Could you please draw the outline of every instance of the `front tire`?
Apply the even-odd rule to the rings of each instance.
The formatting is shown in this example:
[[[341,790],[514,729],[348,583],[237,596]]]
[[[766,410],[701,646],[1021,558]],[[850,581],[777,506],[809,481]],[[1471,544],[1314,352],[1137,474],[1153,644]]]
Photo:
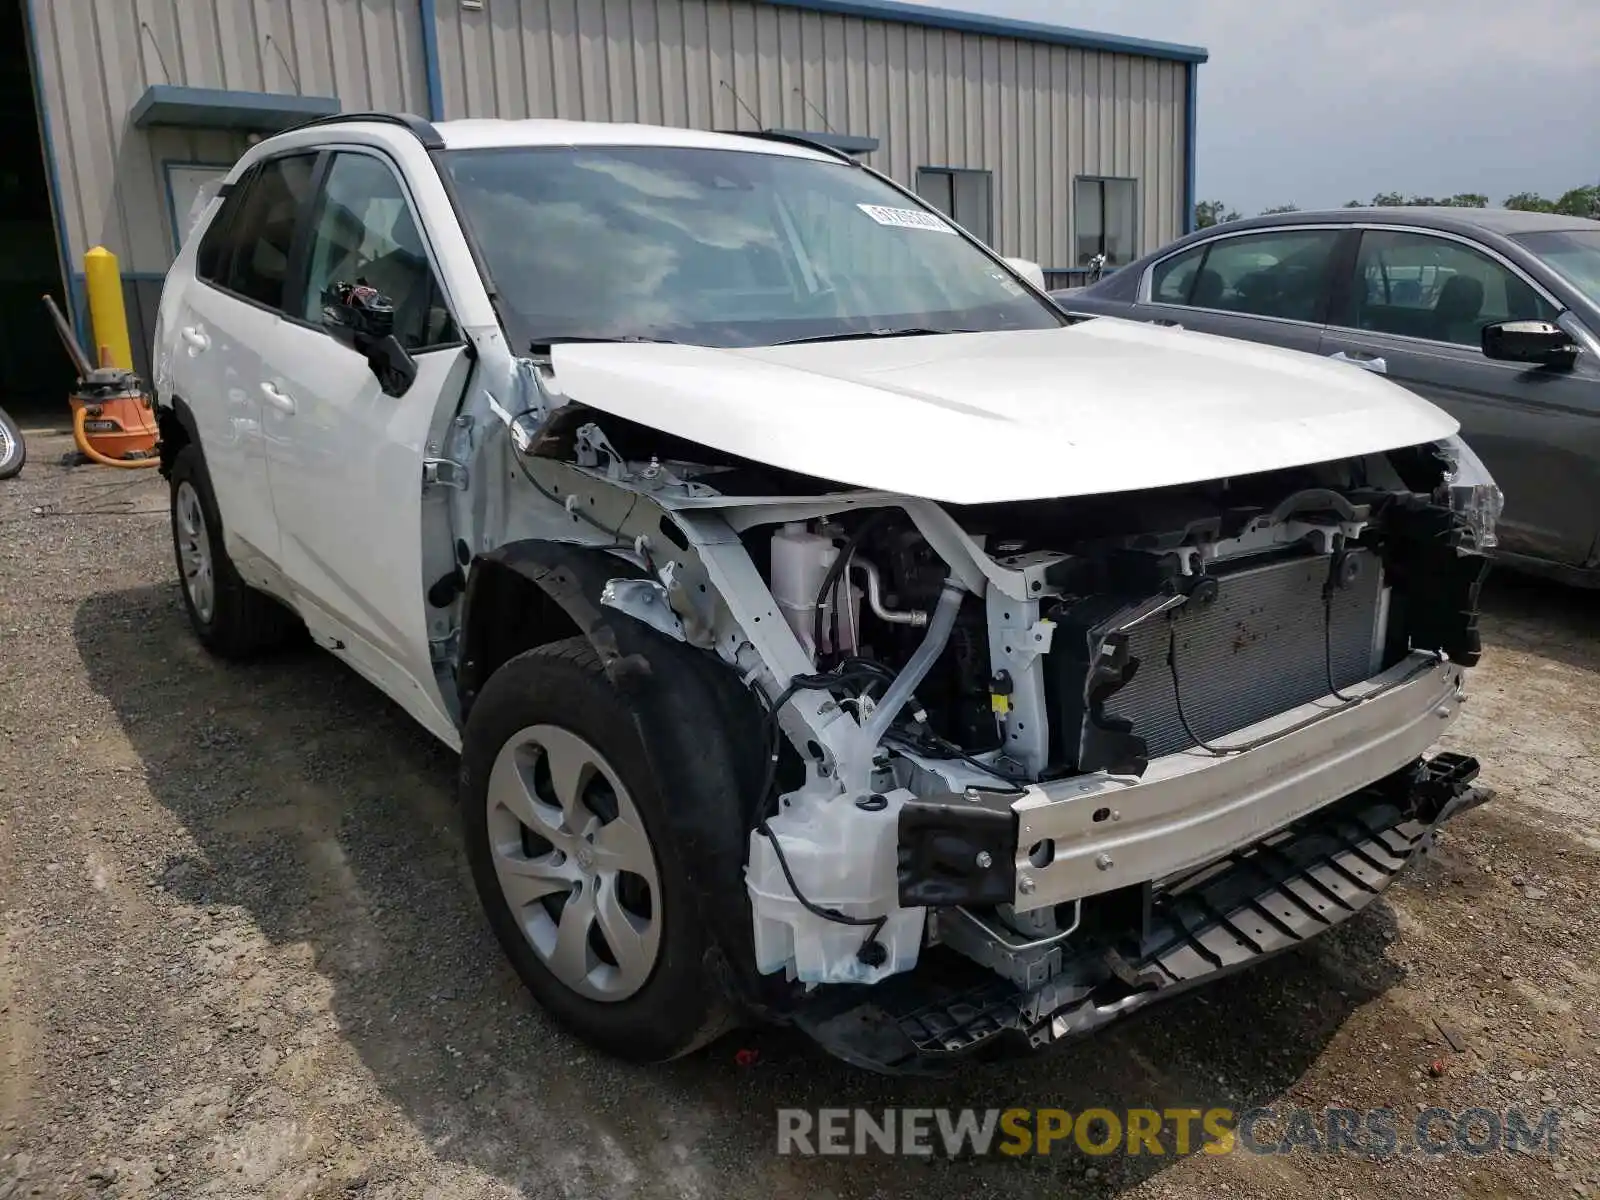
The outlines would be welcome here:
[[[519,654],[493,674],[472,707],[462,753],[462,821],[466,850],[479,895],[498,941],[531,994],[566,1028],[607,1054],[632,1061],[658,1062],[688,1054],[725,1029],[723,1006],[705,971],[705,938],[696,916],[697,900],[631,708],[611,684],[587,638],[578,637]]]
[[[179,450],[170,472],[171,524],[175,555],[185,607],[195,634],[208,651],[226,660],[248,659],[280,647],[292,638],[298,626],[292,613],[270,597],[250,587],[238,574],[226,551],[219,512],[203,457],[198,447],[190,443]]]
[[[26,443],[20,429],[15,422],[4,410],[0,408],[0,480],[11,478],[21,472],[26,460]]]

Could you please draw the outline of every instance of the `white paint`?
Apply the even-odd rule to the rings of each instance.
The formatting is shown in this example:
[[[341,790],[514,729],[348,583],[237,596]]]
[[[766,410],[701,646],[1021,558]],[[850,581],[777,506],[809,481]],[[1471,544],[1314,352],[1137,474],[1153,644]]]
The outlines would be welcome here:
[[[1039,263],[1031,260],[1013,257],[1004,259],[1007,265],[1020,276],[1042,291],[1046,290],[1046,277],[1043,269]]]
[[[719,149],[837,162],[837,156],[794,143],[770,142],[740,136],[656,125],[546,119],[509,120],[494,118],[471,118],[442,122],[435,126],[449,149],[471,149],[522,146],[647,146]],[[384,126],[366,126],[377,131]]]
[[[1453,418],[1398,385],[1297,352],[1121,320],[1098,319],[1064,329],[852,341],[737,350],[651,344],[558,346],[553,354],[557,380],[563,392],[586,405],[755,461],[843,483],[954,503],[984,503],[1115,492],[1201,481],[1348,457],[1437,440],[1459,429]]]
[[[268,341],[279,317],[203,284],[191,281],[174,304],[163,298],[162,317],[170,392],[186,401],[195,418],[224,531],[224,543],[234,564],[250,579],[257,560],[276,561],[279,536],[269,488],[261,427],[264,404],[259,387],[259,346]],[[190,243],[179,265],[192,264],[194,246]]]
[[[418,377],[402,398],[385,395],[364,357],[319,329],[283,320],[261,361],[263,380],[294,401],[293,411],[266,405],[264,423],[272,497],[280,533],[279,561],[293,591],[292,600],[313,631],[344,644],[339,654],[442,737],[453,725],[445,714],[429,659],[421,541],[422,460],[440,396],[460,396],[467,366],[461,347],[417,355]]]
[[[248,581],[290,603],[316,638],[402,706],[448,746],[459,747],[459,734],[444,708],[430,659],[423,559],[422,462],[427,446],[462,395],[468,363],[460,347],[419,355],[417,380],[403,398],[384,396],[364,358],[320,330],[237,299],[194,278],[195,239],[190,240],[169,273],[161,304],[158,357],[167,364],[160,400],[183,396],[195,413],[231,556]],[[380,148],[400,169],[458,328],[497,331],[494,313],[439,176],[418,140],[393,126],[354,124],[332,135],[340,146]],[[237,180],[261,156],[291,147],[327,145],[331,131],[314,127],[265,141],[243,156],[230,177]],[[183,336],[185,328],[202,334],[204,350]]]

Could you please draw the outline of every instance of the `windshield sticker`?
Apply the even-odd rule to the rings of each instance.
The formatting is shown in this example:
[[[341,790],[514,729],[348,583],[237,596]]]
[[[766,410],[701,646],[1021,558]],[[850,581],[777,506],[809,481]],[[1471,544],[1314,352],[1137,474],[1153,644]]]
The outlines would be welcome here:
[[[857,206],[880,225],[893,227],[917,229],[953,234],[955,230],[934,214],[922,210],[892,207],[861,203]]]
[[[1015,296],[1021,296],[1025,294],[1024,288],[1011,277],[999,271],[991,271],[990,275],[998,282],[1002,289]]]

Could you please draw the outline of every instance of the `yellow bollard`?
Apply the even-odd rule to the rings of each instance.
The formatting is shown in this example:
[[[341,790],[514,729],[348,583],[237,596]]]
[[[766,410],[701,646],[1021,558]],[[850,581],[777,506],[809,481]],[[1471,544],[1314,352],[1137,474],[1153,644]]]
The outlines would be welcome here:
[[[96,246],[85,254],[86,289],[96,350],[93,356],[98,366],[110,366],[132,371],[133,362],[120,273],[116,256],[102,246]]]

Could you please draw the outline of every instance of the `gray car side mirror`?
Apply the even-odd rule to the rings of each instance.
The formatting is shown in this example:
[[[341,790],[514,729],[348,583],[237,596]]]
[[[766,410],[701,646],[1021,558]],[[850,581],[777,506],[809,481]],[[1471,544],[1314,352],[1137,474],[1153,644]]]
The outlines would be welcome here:
[[[1481,344],[1484,355],[1493,360],[1548,366],[1571,366],[1580,348],[1570,335],[1558,325],[1544,320],[1510,320],[1485,325],[1481,331]]]

